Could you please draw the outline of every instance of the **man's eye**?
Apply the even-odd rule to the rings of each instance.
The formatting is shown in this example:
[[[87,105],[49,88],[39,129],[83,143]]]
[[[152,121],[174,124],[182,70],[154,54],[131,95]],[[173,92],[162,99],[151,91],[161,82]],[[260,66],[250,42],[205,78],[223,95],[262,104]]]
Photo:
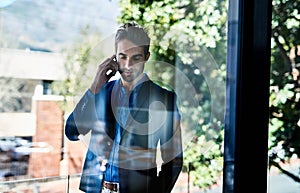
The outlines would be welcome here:
[[[138,61],[142,59],[142,56],[135,56],[133,59],[133,60]]]

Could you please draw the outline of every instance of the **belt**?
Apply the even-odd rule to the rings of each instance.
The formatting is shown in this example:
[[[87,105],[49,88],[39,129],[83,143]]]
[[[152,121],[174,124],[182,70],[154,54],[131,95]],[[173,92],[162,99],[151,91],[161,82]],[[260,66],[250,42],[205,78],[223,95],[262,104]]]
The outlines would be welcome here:
[[[103,188],[107,189],[111,191],[118,192],[119,190],[119,183],[113,182],[111,182],[103,181]]]

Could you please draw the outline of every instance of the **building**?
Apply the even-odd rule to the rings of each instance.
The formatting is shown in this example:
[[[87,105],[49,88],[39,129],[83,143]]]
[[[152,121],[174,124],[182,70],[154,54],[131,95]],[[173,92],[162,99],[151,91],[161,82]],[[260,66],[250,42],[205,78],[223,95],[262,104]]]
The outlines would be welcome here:
[[[63,99],[62,96],[54,96],[49,89],[49,84],[55,80],[61,80],[65,78],[64,65],[64,58],[62,54],[47,52],[25,50],[5,49],[0,49],[0,77],[34,80],[36,84],[31,97],[31,108],[30,112],[18,112],[0,113],[0,123],[1,121],[0,137],[25,137],[31,139],[30,146],[26,145],[13,153],[29,154],[27,173],[25,177],[34,178],[65,175],[75,173],[80,173],[85,147],[82,143],[71,143],[64,139],[63,129],[64,127],[64,114],[60,107],[60,103]],[[18,172],[10,174],[12,175],[18,175]]]

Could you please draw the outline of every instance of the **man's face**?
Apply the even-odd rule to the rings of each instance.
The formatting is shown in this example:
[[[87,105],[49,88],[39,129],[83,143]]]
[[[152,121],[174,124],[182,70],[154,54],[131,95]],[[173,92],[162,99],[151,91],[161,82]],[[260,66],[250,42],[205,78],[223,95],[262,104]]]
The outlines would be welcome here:
[[[119,64],[120,71],[122,72],[121,75],[122,79],[126,82],[131,83],[135,80],[143,73],[144,69],[144,65],[147,60],[148,60],[149,56],[145,56],[144,52],[144,48],[142,46],[138,46],[126,39],[123,39],[125,40],[121,40],[117,45],[117,48],[116,57]]]

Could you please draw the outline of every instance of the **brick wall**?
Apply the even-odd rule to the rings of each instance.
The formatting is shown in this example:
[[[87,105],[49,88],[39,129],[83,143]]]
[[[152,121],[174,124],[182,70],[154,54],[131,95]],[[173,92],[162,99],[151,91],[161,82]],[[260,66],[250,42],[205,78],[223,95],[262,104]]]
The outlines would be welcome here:
[[[41,99],[39,100],[33,100],[33,111],[36,116],[36,131],[33,137],[32,141],[38,145],[38,146],[35,152],[31,153],[29,163],[28,174],[33,177],[58,176],[60,172],[60,162],[62,158],[61,152],[62,152],[63,126],[63,113],[60,108],[58,101],[52,100]],[[42,144],[38,143],[42,142]]]
[[[40,141],[42,146],[30,155],[28,170],[28,175],[34,178],[56,176],[81,173],[82,169],[82,166],[87,146],[81,141],[70,141],[65,137],[64,132],[64,116],[63,112],[60,107],[60,100],[54,97],[49,96],[40,96],[37,98],[33,98],[33,103],[32,111],[36,117],[36,130],[34,135],[32,139],[33,142],[39,145]],[[39,152],[40,149],[43,152]]]
[[[65,151],[64,158],[65,158],[63,162],[64,163],[64,167],[62,167],[61,174],[78,174],[82,172],[82,167],[84,160],[87,147],[80,141],[70,141],[67,139],[66,138],[65,145]]]

